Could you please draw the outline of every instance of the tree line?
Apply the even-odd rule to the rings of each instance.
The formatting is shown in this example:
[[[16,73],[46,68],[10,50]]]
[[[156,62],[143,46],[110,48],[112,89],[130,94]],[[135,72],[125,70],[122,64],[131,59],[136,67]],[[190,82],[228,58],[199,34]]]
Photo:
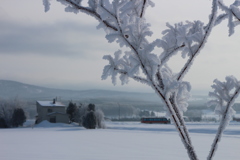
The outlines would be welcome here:
[[[95,104],[88,104],[88,105],[80,103],[79,105],[70,101],[67,108],[67,114],[69,114],[70,123],[71,122],[75,122],[84,127],[88,129],[103,128],[105,128],[106,127],[104,121],[104,114],[100,109],[96,109]]]
[[[26,117],[27,119],[25,112],[22,107],[23,107],[23,103],[18,99],[16,98],[12,100],[0,100],[0,128],[7,128],[23,126],[23,123],[26,122]]]

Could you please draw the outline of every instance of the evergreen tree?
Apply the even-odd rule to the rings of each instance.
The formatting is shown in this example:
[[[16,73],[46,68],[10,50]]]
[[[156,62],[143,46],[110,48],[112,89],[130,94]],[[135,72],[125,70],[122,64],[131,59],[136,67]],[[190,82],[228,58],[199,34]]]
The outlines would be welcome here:
[[[74,104],[72,101],[70,101],[68,107],[67,106],[67,111],[66,111],[68,115],[69,113],[69,118],[71,122],[75,122],[74,118],[74,114],[77,110],[77,106],[75,102]]]
[[[91,102],[88,106],[88,111],[95,111],[95,104],[91,104]]]
[[[22,126],[25,121],[26,123],[26,116],[23,109],[21,108],[15,108],[12,116],[12,120],[11,120],[12,122],[12,126],[15,127]]]
[[[85,128],[90,129],[95,129],[97,124],[96,119],[96,115],[95,117],[94,111],[89,111],[83,118],[83,123],[82,124]]]
[[[4,118],[0,117],[0,128],[7,128],[7,125]]]

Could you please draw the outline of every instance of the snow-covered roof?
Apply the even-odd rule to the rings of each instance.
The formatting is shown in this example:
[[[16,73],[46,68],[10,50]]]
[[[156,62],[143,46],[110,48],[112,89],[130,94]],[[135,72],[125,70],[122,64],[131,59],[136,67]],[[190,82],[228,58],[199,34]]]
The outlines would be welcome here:
[[[65,105],[60,102],[57,102],[53,103],[53,101],[37,101],[41,106],[52,107],[65,107]]]

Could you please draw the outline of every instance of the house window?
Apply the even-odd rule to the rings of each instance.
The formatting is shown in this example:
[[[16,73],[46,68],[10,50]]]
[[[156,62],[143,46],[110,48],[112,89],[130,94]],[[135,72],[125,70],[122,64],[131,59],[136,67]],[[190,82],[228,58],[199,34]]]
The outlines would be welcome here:
[[[56,117],[50,117],[50,123],[56,123]]]
[[[54,111],[52,109],[48,109],[48,113],[50,113]]]

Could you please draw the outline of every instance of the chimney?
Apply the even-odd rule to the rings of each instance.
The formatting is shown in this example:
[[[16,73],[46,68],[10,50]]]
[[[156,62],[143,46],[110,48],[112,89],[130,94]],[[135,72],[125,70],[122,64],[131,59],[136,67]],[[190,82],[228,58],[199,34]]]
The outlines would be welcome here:
[[[53,100],[53,104],[57,103],[56,102],[54,98]]]

